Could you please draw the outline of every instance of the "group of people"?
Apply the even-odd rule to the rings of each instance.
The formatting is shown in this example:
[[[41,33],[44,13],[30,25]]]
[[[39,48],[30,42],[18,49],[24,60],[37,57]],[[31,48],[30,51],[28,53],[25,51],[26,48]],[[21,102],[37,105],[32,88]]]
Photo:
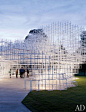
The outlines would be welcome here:
[[[19,71],[20,71],[20,78],[24,78],[25,76],[25,70],[22,66]],[[27,67],[27,77],[29,77],[29,69]],[[16,78],[18,78],[18,68],[16,71]],[[11,77],[11,70],[10,68],[9,75],[10,73],[10,79]]]
[[[25,68],[24,70],[22,66],[21,68],[20,71],[20,77],[23,78],[25,77]],[[29,69],[27,67],[27,77],[29,77]]]

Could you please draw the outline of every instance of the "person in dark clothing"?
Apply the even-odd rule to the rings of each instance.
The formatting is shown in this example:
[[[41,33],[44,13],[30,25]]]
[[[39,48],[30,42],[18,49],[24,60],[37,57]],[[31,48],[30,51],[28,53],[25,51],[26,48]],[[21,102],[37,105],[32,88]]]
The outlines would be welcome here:
[[[23,77],[24,71],[23,66],[22,68],[21,66],[20,73],[20,78],[25,78]]]
[[[29,69],[27,67],[27,77],[29,77]]]

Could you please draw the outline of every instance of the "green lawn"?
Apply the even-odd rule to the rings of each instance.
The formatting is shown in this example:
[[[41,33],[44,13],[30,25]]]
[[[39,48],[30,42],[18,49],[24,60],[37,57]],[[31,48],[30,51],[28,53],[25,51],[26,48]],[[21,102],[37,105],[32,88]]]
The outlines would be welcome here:
[[[86,106],[86,75],[85,77],[77,76],[79,79],[77,79],[78,85],[77,87],[73,87],[66,90],[58,91],[60,90],[48,91],[33,91],[28,94],[24,99],[22,102],[27,107],[33,112],[74,112],[77,105],[81,105],[81,104]]]

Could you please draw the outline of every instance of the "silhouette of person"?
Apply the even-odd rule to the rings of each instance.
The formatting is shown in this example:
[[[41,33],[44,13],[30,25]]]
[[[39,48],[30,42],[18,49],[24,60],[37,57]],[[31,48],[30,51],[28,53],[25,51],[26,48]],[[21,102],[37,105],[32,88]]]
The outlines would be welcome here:
[[[9,73],[11,79],[11,68],[9,71],[10,75]]]
[[[24,71],[23,67],[21,67],[20,72],[20,78],[23,78]]]
[[[16,78],[18,78],[18,68],[16,71]]]
[[[27,77],[29,77],[29,70],[27,66]]]

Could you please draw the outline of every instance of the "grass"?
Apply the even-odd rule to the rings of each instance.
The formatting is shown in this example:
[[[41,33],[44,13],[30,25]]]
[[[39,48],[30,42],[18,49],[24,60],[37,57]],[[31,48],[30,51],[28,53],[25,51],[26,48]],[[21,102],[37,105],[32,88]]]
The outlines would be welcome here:
[[[86,77],[78,76],[80,77],[76,76],[80,79],[77,79],[78,85],[77,87],[68,88],[67,90],[63,90],[61,91],[57,90],[51,91],[33,91],[28,94],[24,99],[22,102],[23,104],[33,112],[74,112],[76,108],[77,104],[78,105],[80,106],[81,104],[86,106]]]

